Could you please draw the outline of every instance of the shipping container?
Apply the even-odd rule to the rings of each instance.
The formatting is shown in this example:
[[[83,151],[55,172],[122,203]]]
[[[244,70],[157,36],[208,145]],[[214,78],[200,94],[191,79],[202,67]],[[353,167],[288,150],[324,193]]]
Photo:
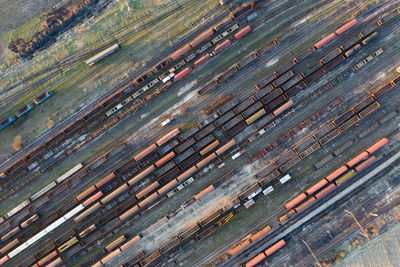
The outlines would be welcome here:
[[[270,50],[276,45],[275,40],[271,41],[261,48],[256,51],[257,56],[259,57],[264,54]]]
[[[275,179],[279,177],[281,173],[280,172],[279,170],[276,170],[274,171],[266,176],[266,177],[261,180],[260,180],[258,184],[262,187],[264,187],[266,186]],[[263,194],[265,195],[272,192],[273,191],[273,187],[271,186],[270,185],[267,189],[263,190]]]
[[[251,26],[247,26],[241,30],[234,35],[234,39],[238,40],[239,39],[243,37],[252,31],[252,30]]]
[[[200,155],[197,153],[191,156],[186,160],[180,164],[180,168],[183,169],[189,168],[189,167],[194,165],[197,161],[201,159]],[[180,177],[179,175],[178,177]]]
[[[304,201],[307,197],[305,193],[302,193],[300,194],[290,201],[285,204],[285,207],[289,210],[293,209],[294,208]]]
[[[224,114],[229,111],[233,108],[238,104],[238,100],[235,98],[231,100],[225,104],[217,111],[218,115],[222,116]]]
[[[307,157],[317,150],[321,147],[319,143],[315,143],[309,147],[299,154],[300,158],[303,159]]]
[[[255,184],[244,192],[239,195],[239,198],[244,201],[246,200],[250,200],[251,199],[262,191],[262,188],[257,184]]]
[[[283,80],[286,80],[291,77],[294,76],[289,74],[291,73],[293,74],[292,71],[288,71],[296,64],[294,60],[289,61],[289,62],[282,66],[273,73],[277,76],[276,77],[283,75],[286,75],[286,79],[284,77]],[[288,73],[289,75],[287,75]]]
[[[183,241],[192,236],[201,228],[196,224],[197,225],[195,225],[181,234],[180,233],[179,238],[182,242]]]
[[[206,226],[217,219],[221,215],[219,210],[218,210],[214,212],[210,215],[204,219],[200,221],[200,226],[204,227]]]
[[[250,239],[252,243],[257,242],[261,240],[266,236],[272,231],[272,228],[269,226],[267,226],[265,227],[256,233],[252,235]]]
[[[318,42],[315,45],[314,43],[314,48],[317,49],[322,48],[320,47],[324,46],[333,40],[336,36],[336,34],[334,33],[332,33],[322,39]]]
[[[214,54],[215,52],[216,54],[220,53],[227,48],[227,47],[231,45],[231,41],[229,40],[225,40],[224,42],[216,46],[214,50]]]
[[[287,31],[280,35],[275,38],[276,42],[279,43],[293,35],[296,31],[296,29],[294,28],[292,28],[288,30]]]
[[[325,188],[318,192],[315,196],[317,199],[321,199],[322,198],[331,192],[335,189],[336,185],[332,183],[332,184],[329,185]]]
[[[66,183],[69,185],[71,185],[85,176],[88,172],[86,169],[84,169],[80,171],[70,178],[66,180]],[[57,180],[59,179],[57,179],[56,182],[58,182]]]
[[[283,93],[282,89],[279,88],[272,91],[272,92],[262,99],[262,103],[265,105],[267,105],[272,101],[282,94]]]
[[[187,44],[181,48],[174,53],[170,56],[171,60],[174,61],[181,57],[182,56],[188,53],[191,49],[190,45],[188,44]]]
[[[336,130],[330,132],[330,133],[326,135],[322,138],[321,138],[319,142],[320,142],[321,146],[323,146],[334,139],[335,138],[340,134],[340,131],[338,129],[334,129]]]
[[[224,183],[231,179],[234,175],[233,171],[231,171],[229,172],[220,178],[215,182],[213,184],[214,188],[216,188],[220,186]]]
[[[200,169],[204,167],[217,157],[218,156],[214,153],[210,155],[205,158],[196,164],[196,166],[199,170]]]
[[[391,83],[389,83],[387,84],[375,92],[373,93],[375,94],[373,94],[375,98],[377,98],[381,96],[391,89],[393,86],[393,84]]]
[[[252,8],[251,4],[244,4],[240,7],[231,12],[231,17],[236,20],[237,19],[249,13],[252,9]]]
[[[361,49],[361,46],[362,45],[358,44],[351,49],[346,52],[345,55],[347,58],[352,56],[353,54]]]
[[[207,30],[202,33],[192,41],[188,44],[193,48],[194,48],[201,44],[203,42],[209,39],[213,36],[214,32],[213,29],[208,29],[210,30]]]
[[[323,68],[319,68],[317,71],[310,75],[305,78],[305,80],[306,84],[310,84],[314,82],[320,78],[321,77],[322,77],[325,72],[325,69]]]
[[[147,176],[155,170],[157,168],[153,165],[150,166],[140,173],[138,174],[128,181],[128,184],[132,186],[133,185],[137,182],[141,180]]]
[[[294,152],[290,150],[289,151],[282,155],[274,162],[275,166],[279,166],[278,167],[283,164],[287,162],[287,161],[291,159],[291,158],[294,154]]]
[[[365,117],[374,111],[379,107],[380,107],[380,104],[377,102],[375,102],[363,110],[359,113],[360,118],[364,118]]]
[[[362,162],[358,165],[355,168],[356,171],[359,172],[367,167],[372,164],[376,160],[375,156],[372,156],[366,160]]]
[[[300,75],[297,75],[293,77],[287,81],[286,81],[282,84],[281,88],[285,91],[289,90],[289,89],[301,81],[302,81],[303,77],[299,74]]]
[[[242,69],[253,61],[257,58],[257,54],[255,53],[253,53],[251,54],[242,60],[237,64],[236,63],[236,67],[238,70]]]
[[[268,85],[276,78],[275,74],[270,74],[270,75],[266,77],[262,80],[258,82],[255,86],[257,90],[261,90],[262,89]]]
[[[222,127],[224,131],[227,131],[236,125],[243,120],[242,116],[240,115],[239,115],[235,117],[228,122],[223,125]]]
[[[347,171],[348,169],[348,167],[346,166],[342,166],[336,170],[332,173],[327,176],[326,179],[330,182],[332,182]]]
[[[299,92],[304,88],[305,88],[306,84],[303,82],[300,83],[290,89],[286,92],[286,96],[289,98],[295,95]]]
[[[327,55],[325,57],[321,58],[320,63],[323,65],[328,63],[340,55],[341,55],[342,51],[338,48],[337,48],[331,52]]]
[[[370,154],[373,154],[374,153],[378,150],[380,149],[388,143],[388,139],[387,138],[383,138],[376,143],[370,147],[365,150]]]
[[[257,265],[261,262],[266,259],[266,257],[264,253],[263,252],[259,254],[253,258],[245,264],[245,267],[253,267]]]
[[[234,257],[237,256],[246,250],[251,247],[251,244],[249,240],[244,240],[246,241],[242,242],[236,246],[228,250],[228,255],[229,254]]]
[[[361,153],[347,162],[346,165],[351,168],[355,167],[358,164],[362,161],[366,160],[368,157],[369,156],[368,152],[365,151]]]
[[[378,34],[379,33],[375,32],[368,37],[363,40],[362,43],[365,45],[369,44],[371,42],[377,38]]]
[[[336,185],[340,185],[345,182],[350,178],[355,175],[355,171],[353,170],[351,170],[349,171],[337,179],[335,182]]]
[[[275,169],[275,165],[272,163],[269,164],[262,169],[262,170],[258,172],[255,176],[257,179],[260,179],[264,177],[270,173]],[[291,151],[287,152],[290,153],[294,153]]]
[[[205,155],[216,148],[217,147],[218,147],[220,143],[219,142],[217,139],[216,141],[215,141],[202,150],[200,151],[200,155],[203,156]]]
[[[268,112],[273,110],[274,109],[278,107],[286,100],[286,96],[284,95],[280,95],[280,96],[273,100],[267,104],[266,103],[265,108]]]
[[[297,207],[294,208],[297,213],[299,213],[311,206],[317,199],[313,196],[311,197],[297,206]]]
[[[196,134],[195,133],[195,138],[196,140],[200,140],[204,137],[210,133],[216,128],[214,124],[211,124],[201,130]]]
[[[231,138],[238,134],[239,133],[246,128],[247,124],[243,121],[241,123],[237,124],[237,125],[226,132],[226,136],[227,138]]]
[[[217,149],[215,153],[218,155],[221,155],[222,154],[232,147],[236,144],[236,141],[233,139],[231,140],[227,143],[218,149]]]
[[[278,78],[272,83],[274,87],[278,87],[290,79],[294,75],[292,71],[289,71],[287,72]]]
[[[358,116],[355,116],[353,117],[349,120],[342,124],[339,128],[340,131],[343,132],[352,126],[360,120]]]
[[[204,87],[197,91],[200,96],[205,94],[209,91],[215,89],[217,87],[218,83],[218,82],[214,80],[210,82],[205,86]]]
[[[194,62],[194,67],[196,68],[207,61],[211,58],[211,55],[209,54],[207,54],[203,56]],[[201,95],[202,95],[206,92],[209,90],[206,91],[204,89],[201,94],[200,93],[200,89],[199,92],[198,90],[200,96]]]
[[[339,35],[343,33],[352,27],[358,22],[357,19],[354,19],[349,22],[345,24],[335,31],[336,34]]]
[[[259,92],[252,96],[252,98],[254,102],[259,100],[261,99],[272,91],[273,89],[272,85],[268,85],[268,86],[261,90]]]
[[[262,107],[262,109],[258,111],[251,116],[247,119],[246,118],[246,123],[249,125],[261,117],[265,114],[266,114],[265,108],[264,110]]]

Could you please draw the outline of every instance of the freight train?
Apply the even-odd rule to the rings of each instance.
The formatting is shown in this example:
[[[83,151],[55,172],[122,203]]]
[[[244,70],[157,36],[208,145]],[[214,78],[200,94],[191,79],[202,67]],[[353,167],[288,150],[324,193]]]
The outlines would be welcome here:
[[[398,79],[395,79],[394,81]],[[387,91],[388,89],[385,89]],[[160,167],[162,164],[160,164]],[[260,190],[257,190],[256,192]],[[393,84],[391,86],[393,86]],[[396,84],[397,82],[395,83]],[[207,129],[207,130],[209,130]],[[390,88],[389,88],[390,89]],[[201,137],[200,137],[201,138]],[[103,162],[104,162],[104,161]],[[101,163],[100,163],[101,164]],[[95,166],[96,166],[96,165]],[[18,242],[19,242],[19,241]]]
[[[49,140],[49,144],[53,145],[65,138],[87,121],[92,119],[102,113],[104,109],[121,99],[140,85],[151,76],[152,72],[150,72],[143,74],[132,82],[125,86],[115,94],[109,97],[79,120],[71,124],[65,129]],[[242,10],[249,10],[249,6],[242,6],[232,13],[230,17],[201,34],[195,39],[160,62],[155,66],[153,71],[156,73],[160,71],[173,62],[186,55],[193,49],[197,48],[202,43],[212,37],[210,33],[215,33],[221,30],[230,24],[240,16],[236,13]],[[187,62],[183,60],[179,62],[166,72],[139,90],[131,96],[129,96],[121,102],[106,112],[106,116],[110,116],[135,99],[140,95],[161,81],[166,83],[175,77],[175,72]],[[35,104],[40,104],[40,103],[53,95],[51,91],[47,91],[35,99]],[[215,44],[222,39],[218,38],[220,40],[215,40],[204,44],[201,48],[196,51],[198,55],[210,47],[210,45]],[[12,123],[16,118],[12,116],[0,122],[0,130]],[[239,28],[239,24],[235,24],[221,34],[223,38]],[[251,3],[251,9],[254,9],[270,0],[260,1],[258,0]],[[9,168],[4,172],[8,175],[16,170],[15,166],[23,166],[19,160],[18,163],[19,165],[15,164]],[[42,148],[38,148],[30,154],[36,153]],[[115,44],[113,49],[119,45]]]
[[[342,184],[356,174],[356,172],[360,172],[371,164],[376,160],[374,153],[386,145],[388,142],[388,138],[383,138],[373,145],[355,157],[320,181],[309,188],[304,192],[285,204],[286,209],[290,211],[278,219],[282,223],[286,222],[294,213],[299,213],[308,208],[315,202],[320,199],[321,199],[331,192],[338,186]]]
[[[31,104],[26,104],[25,106],[20,109],[16,111],[15,116],[10,116],[0,122],[0,130],[4,129],[6,127],[12,123],[16,120],[20,118],[27,113],[33,109],[35,107]],[[37,105],[38,105],[53,95],[53,92],[50,91],[46,91],[34,99],[34,104]]]

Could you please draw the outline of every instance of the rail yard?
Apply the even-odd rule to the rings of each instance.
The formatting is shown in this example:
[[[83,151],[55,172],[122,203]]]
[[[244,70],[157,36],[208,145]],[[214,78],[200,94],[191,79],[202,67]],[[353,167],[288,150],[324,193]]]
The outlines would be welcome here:
[[[57,69],[84,70],[92,74],[119,67],[112,62],[124,58],[134,32],[163,26],[166,20],[180,16],[179,21],[191,29],[178,34],[173,41],[167,33],[159,43],[169,43],[163,49],[148,51],[143,47],[147,63],[110,84],[101,79],[109,89],[85,102],[65,92],[70,88],[40,90],[22,107],[15,102],[43,79],[53,79],[52,66],[28,78],[34,81],[11,98],[0,124],[0,140],[5,148],[9,137],[35,123],[35,116],[50,117],[56,102],[80,107],[47,130],[30,138],[27,144],[0,163],[0,266],[329,266],[340,263],[343,259],[384,232],[396,227],[399,204],[400,124],[399,106],[400,100],[400,1],[342,1],[208,0],[208,14],[184,24],[185,16],[196,13],[196,1],[184,1],[174,9],[172,1],[165,14],[119,38],[104,39],[98,48],[72,55],[60,62]]]

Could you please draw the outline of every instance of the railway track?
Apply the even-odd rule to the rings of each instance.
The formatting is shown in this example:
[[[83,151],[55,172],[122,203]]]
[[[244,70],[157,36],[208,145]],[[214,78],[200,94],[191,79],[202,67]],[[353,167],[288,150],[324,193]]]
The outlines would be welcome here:
[[[4,162],[0,164],[0,170],[3,171],[7,168],[10,163],[21,159],[23,155],[27,154],[35,148],[46,140],[53,136],[62,129],[84,114],[91,110],[96,106],[98,102],[102,102],[109,97],[129,84],[133,78],[138,76],[140,73],[144,73],[148,70],[148,67],[143,67],[128,79],[127,79],[111,90],[105,95],[97,97],[98,98],[94,99],[84,107],[77,112],[69,116],[62,122],[58,125],[47,132],[38,139],[34,141],[24,149],[19,151],[10,157]],[[203,25],[190,34],[190,35],[183,38],[172,48],[164,52],[160,55],[149,62],[148,65],[153,66],[158,62],[167,57],[171,52],[176,50],[195,36],[209,27],[209,23],[211,25],[220,20],[227,15],[227,11],[219,13],[219,16],[214,17],[207,25]]]

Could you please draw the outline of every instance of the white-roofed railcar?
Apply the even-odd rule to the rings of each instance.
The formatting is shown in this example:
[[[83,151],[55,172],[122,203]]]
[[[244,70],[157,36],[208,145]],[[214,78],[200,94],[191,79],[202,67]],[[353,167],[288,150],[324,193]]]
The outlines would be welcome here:
[[[85,63],[89,66],[91,66],[95,64],[97,62],[109,55],[115,52],[120,48],[119,44],[115,44],[98,53],[92,57],[87,60],[86,61]]]

